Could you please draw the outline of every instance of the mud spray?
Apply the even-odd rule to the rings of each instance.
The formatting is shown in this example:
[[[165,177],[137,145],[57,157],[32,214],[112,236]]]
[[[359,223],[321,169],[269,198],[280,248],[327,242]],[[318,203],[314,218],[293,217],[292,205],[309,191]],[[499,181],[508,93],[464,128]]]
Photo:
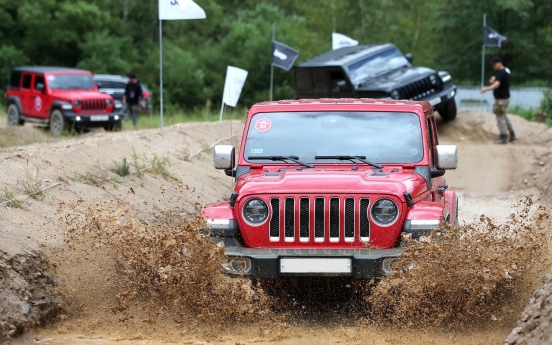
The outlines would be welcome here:
[[[82,202],[72,206],[62,205],[60,209],[67,226],[67,246],[52,253],[52,260],[63,283],[63,293],[70,306],[64,321],[57,326],[58,331],[101,335],[117,339],[154,339],[168,341],[211,338],[215,341],[224,341],[236,336],[247,341],[275,341],[307,334],[318,328],[335,330],[346,326],[360,333],[348,341],[367,339],[361,333],[369,327],[414,330],[421,329],[437,332],[476,330],[484,328],[511,327],[530,293],[537,268],[546,267],[541,261],[548,244],[546,209],[525,199],[504,225],[496,225],[484,216],[472,224],[456,228],[447,228],[419,241],[405,241],[405,252],[394,264],[395,275],[373,281],[353,281],[345,279],[291,279],[272,281],[255,281],[228,278],[221,273],[220,266],[224,261],[224,248],[215,246],[204,231],[205,221],[192,215],[168,211],[147,219],[123,202],[111,200],[91,207]]]

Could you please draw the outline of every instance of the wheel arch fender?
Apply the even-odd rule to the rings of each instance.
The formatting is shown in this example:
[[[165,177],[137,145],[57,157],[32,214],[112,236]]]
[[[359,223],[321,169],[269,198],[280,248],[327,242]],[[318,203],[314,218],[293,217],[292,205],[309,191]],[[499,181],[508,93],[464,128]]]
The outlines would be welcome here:
[[[446,211],[450,214],[450,219],[449,223],[456,226],[458,222],[458,196],[457,196],[455,191],[450,190],[446,190],[443,196]]]
[[[415,239],[420,237],[440,228],[443,218],[446,222],[450,219],[450,215],[446,209],[445,205],[442,203],[427,201],[423,201],[412,206],[407,213],[403,228],[404,233],[410,234]]]
[[[21,103],[21,100],[16,96],[9,96],[7,100],[6,106],[6,110],[9,105],[14,104],[18,109],[20,115],[23,115],[23,111]]]
[[[60,110],[65,117],[64,111],[63,111],[65,108],[70,109],[72,109],[72,107],[71,103],[64,101],[58,101],[60,100],[52,102],[52,103],[50,107],[50,115],[53,110]]]

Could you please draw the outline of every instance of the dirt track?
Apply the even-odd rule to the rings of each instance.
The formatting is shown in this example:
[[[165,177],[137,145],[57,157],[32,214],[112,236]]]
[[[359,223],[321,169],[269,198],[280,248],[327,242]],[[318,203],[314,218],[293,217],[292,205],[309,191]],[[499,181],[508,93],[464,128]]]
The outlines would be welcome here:
[[[17,342],[24,344],[36,338],[40,344],[112,344],[105,339],[118,340],[117,344],[139,344],[167,342],[236,344],[240,343],[305,344],[364,343],[367,338],[374,344],[423,344],[428,343],[501,344],[516,324],[515,320],[536,285],[530,286],[503,322],[486,325],[472,332],[410,329],[401,331],[373,326],[336,325],[326,328],[319,324],[308,326],[281,326],[269,333],[256,325],[225,328],[217,331],[198,328],[196,332],[174,332],[179,326],[168,322],[165,329],[154,329],[147,323],[140,330],[116,323],[116,319],[104,315],[106,306],[104,299],[109,295],[109,289],[102,289],[100,281],[115,270],[109,263],[97,264],[105,258],[100,255],[93,258],[71,258],[71,252],[63,252],[66,230],[62,217],[68,206],[82,201],[92,206],[116,199],[125,207],[131,207],[141,221],[156,221],[166,208],[185,213],[193,213],[199,204],[228,198],[231,180],[222,173],[213,169],[210,152],[190,156],[207,148],[218,140],[230,136],[232,126],[233,135],[241,134],[242,124],[235,122],[189,124],[167,128],[162,136],[157,130],[116,133],[94,133],[80,137],[46,144],[0,150],[0,186],[16,191],[26,172],[38,173],[44,187],[58,185],[46,191],[41,200],[27,199],[24,210],[0,207],[0,250],[12,257],[25,251],[28,243],[38,243],[49,258],[64,292],[83,306],[79,314],[63,314],[62,321],[51,328],[37,330],[22,336]],[[448,184],[460,193],[460,223],[472,223],[483,213],[500,223],[505,222],[515,203],[526,195],[547,203],[551,200],[552,160],[549,149],[552,139],[552,131],[543,125],[527,122],[514,116],[512,120],[519,141],[503,146],[493,145],[497,132],[493,114],[470,112],[461,112],[454,123],[440,124],[440,142],[459,145],[459,169],[446,175]],[[179,182],[149,173],[140,178],[134,173],[120,181],[112,171],[113,161],[133,154],[133,149],[147,166],[154,154],[170,159],[169,169]],[[75,175],[93,174],[98,186],[75,181]],[[21,247],[21,240],[25,235],[30,240]],[[239,138],[234,138],[232,143],[237,144]]]

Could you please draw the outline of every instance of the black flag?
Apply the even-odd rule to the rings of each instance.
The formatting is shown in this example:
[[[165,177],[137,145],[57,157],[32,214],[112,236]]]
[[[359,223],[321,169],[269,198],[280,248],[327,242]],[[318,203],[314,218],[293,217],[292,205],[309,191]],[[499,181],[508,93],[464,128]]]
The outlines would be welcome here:
[[[488,26],[484,26],[484,30],[483,43],[485,46],[494,47],[501,47],[501,43],[505,40],[506,40],[506,37],[500,34],[496,31]]]
[[[288,46],[277,41],[273,41],[272,56],[272,64],[283,69],[287,71],[292,67],[299,54],[299,52]]]

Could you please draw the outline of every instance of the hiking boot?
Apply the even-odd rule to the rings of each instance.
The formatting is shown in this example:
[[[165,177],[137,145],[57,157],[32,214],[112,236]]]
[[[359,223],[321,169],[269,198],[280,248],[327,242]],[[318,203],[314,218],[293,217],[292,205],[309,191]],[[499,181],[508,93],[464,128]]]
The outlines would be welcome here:
[[[508,143],[508,136],[505,134],[501,134],[499,140],[498,140],[493,143],[498,144],[504,144]]]
[[[510,131],[509,134],[509,141],[512,142],[516,140],[517,139],[515,135],[514,131]]]

